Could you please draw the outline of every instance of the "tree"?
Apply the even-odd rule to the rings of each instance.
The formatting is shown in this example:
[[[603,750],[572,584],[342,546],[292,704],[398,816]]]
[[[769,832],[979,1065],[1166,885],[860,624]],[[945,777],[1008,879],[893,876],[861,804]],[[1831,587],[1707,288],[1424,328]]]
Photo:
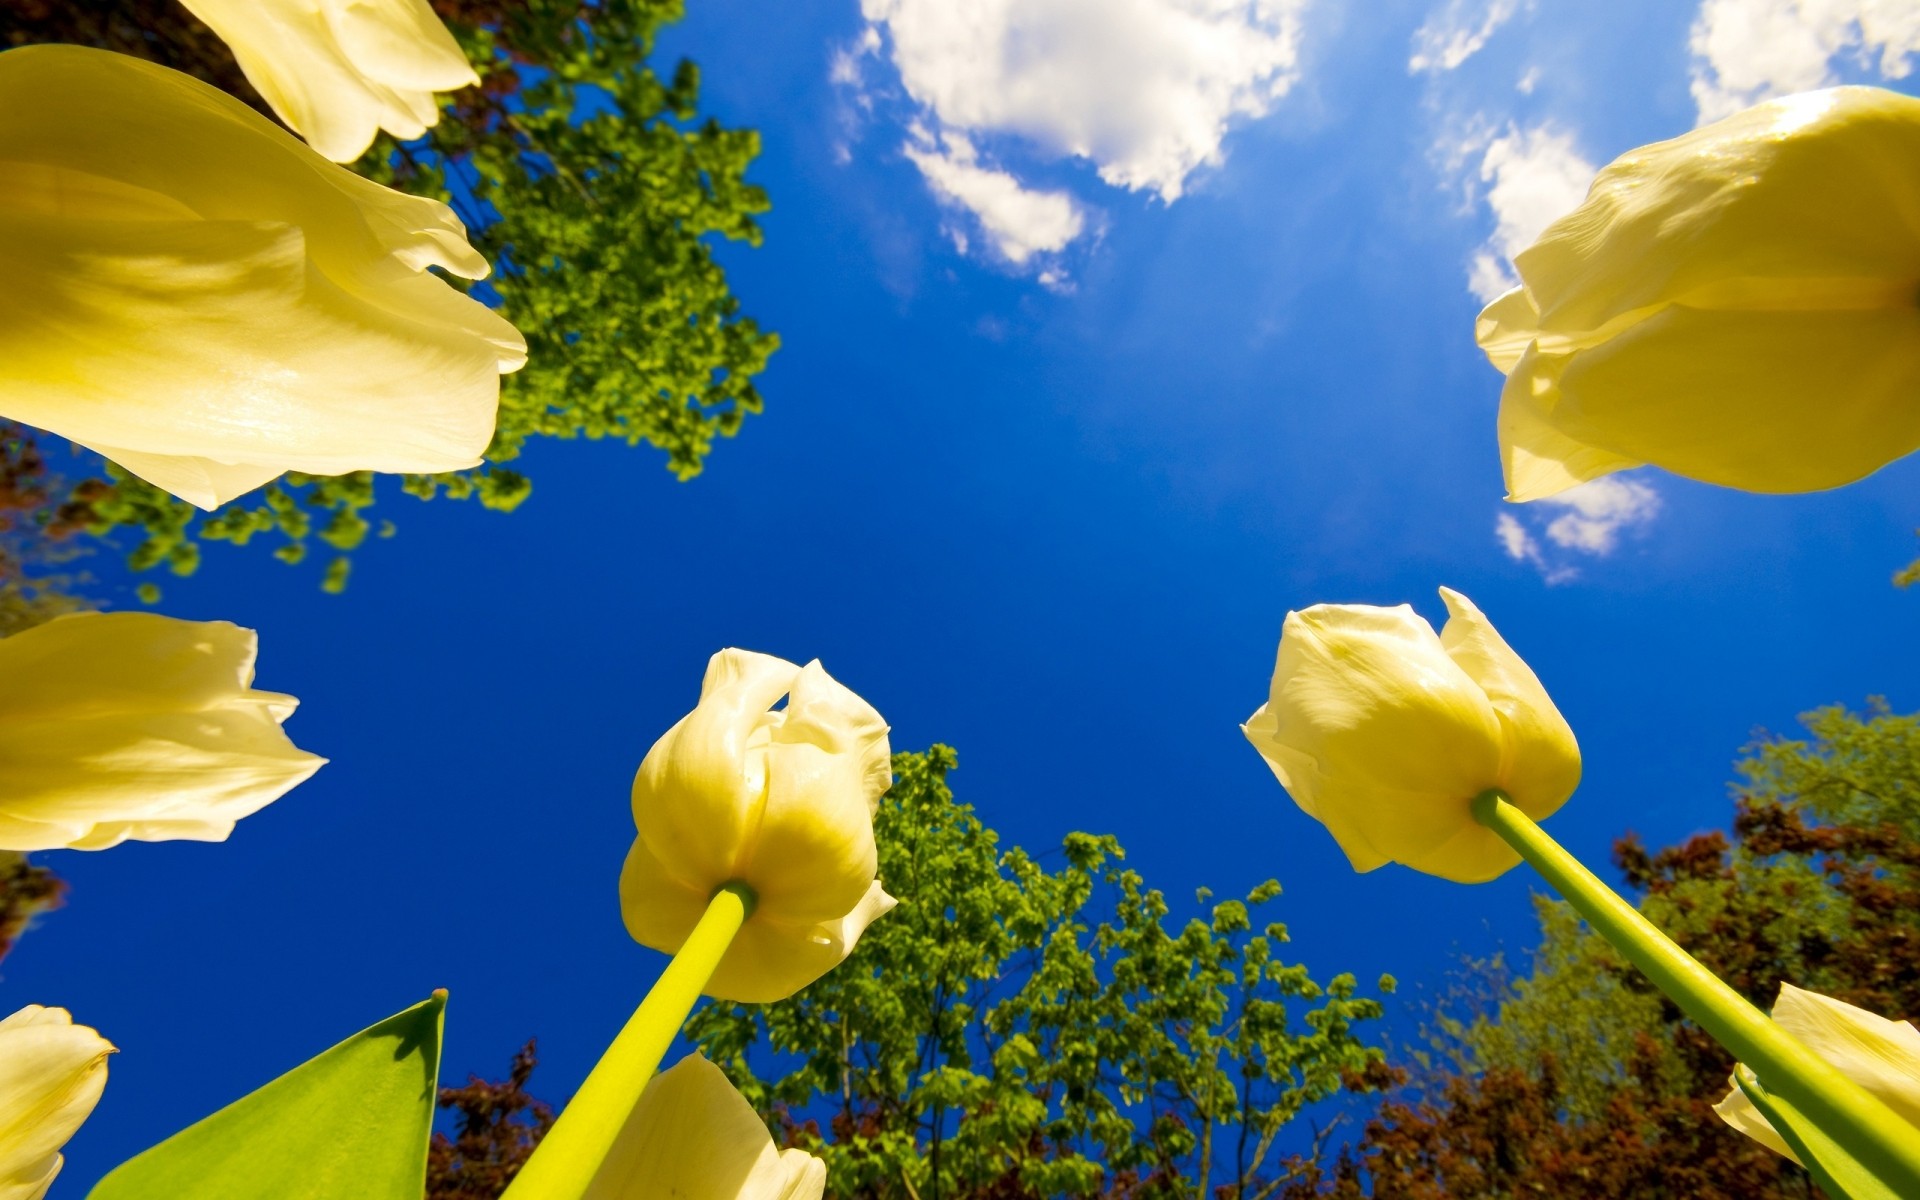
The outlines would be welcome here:
[[[489,508],[510,511],[531,493],[528,477],[508,467],[533,437],[610,438],[653,445],[682,480],[698,473],[716,438],[734,435],[763,402],[754,384],[779,341],[742,313],[712,249],[715,238],[757,245],[768,197],[744,177],[759,148],[757,133],[697,119],[698,70],[685,60],[664,80],[647,65],[658,29],[683,15],[682,0],[436,0],[435,6],[468,52],[483,83],[444,98],[442,122],[417,144],[378,140],[358,169],[386,183],[452,203],[497,271],[478,294],[500,305],[529,338],[530,364],[503,381],[499,426],[480,469],[402,478],[400,489],[419,498],[472,498]],[[108,464],[102,479],[83,481],[71,494],[69,529],[105,536],[126,528],[141,536],[130,565],[191,573],[205,541],[277,541],[276,556],[297,564],[315,538],[336,550],[324,584],[335,591],[345,584],[349,550],[394,526],[368,517],[385,488],[367,471],[332,478],[292,474],[209,515]],[[198,76],[264,109],[223,44],[172,0],[122,0],[91,6],[0,0],[0,36],[7,44],[67,40],[140,55]]]
[[[470,1075],[466,1086],[439,1088],[438,1107],[457,1111],[455,1134],[435,1132],[429,1147],[425,1200],[492,1200],[503,1191],[556,1120],[551,1106],[530,1096],[525,1089],[538,1062],[535,1041],[530,1040],[513,1058],[507,1079],[494,1083]]]
[[[1435,1200],[1443,1196],[1603,1195],[1626,1198],[1675,1196],[1799,1200],[1816,1194],[1804,1171],[1724,1126],[1709,1110],[1727,1091],[1732,1060],[1557,901],[1541,900],[1543,938],[1530,966],[1490,1017],[1442,1025],[1456,1055],[1446,1068],[1414,1073],[1415,1088],[1385,1103],[1365,1131],[1350,1177],[1320,1194],[1356,1197],[1362,1175],[1380,1199]],[[1863,714],[1832,706],[1802,717],[1809,738],[1763,738],[1743,759],[1731,839],[1716,830],[1654,852],[1630,833],[1615,844],[1615,860],[1644,912],[1706,966],[1765,1009],[1786,980],[1890,1017],[1920,1017],[1920,717],[1894,714],[1878,699]]]
[[[954,751],[938,745],[926,753],[895,756],[896,781],[875,818],[881,877],[901,905],[869,929],[849,961],[787,1001],[759,1007],[715,1002],[696,1013],[686,1031],[770,1118],[786,1141],[825,1158],[832,1197],[1003,1200],[1027,1197],[1203,1197],[1262,1200],[1311,1169],[1311,1156],[1279,1154],[1274,1145],[1282,1127],[1383,1057],[1355,1031],[1382,1011],[1346,974],[1322,984],[1277,956],[1287,929],[1257,917],[1281,892],[1271,881],[1171,928],[1167,900],[1125,866],[1114,838],[1070,833],[1053,870],[1018,848],[1001,851],[997,837],[947,786]]]

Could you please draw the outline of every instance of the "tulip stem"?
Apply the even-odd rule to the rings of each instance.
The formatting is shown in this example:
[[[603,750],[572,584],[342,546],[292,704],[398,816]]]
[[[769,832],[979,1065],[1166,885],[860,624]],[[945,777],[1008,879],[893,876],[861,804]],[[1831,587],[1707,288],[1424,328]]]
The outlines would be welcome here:
[[[706,912],[503,1195],[503,1200],[580,1200],[618,1138],[629,1115],[754,906],[755,896],[744,884],[729,884],[713,895]]]
[[[1631,905],[1617,895],[1498,790],[1487,790],[1472,801],[1473,818],[1500,836],[1568,900],[1589,926],[1639,969],[1690,1018],[1757,1075],[1767,1089],[1785,1098],[1902,1196],[1920,1197],[1920,1135],[1898,1114],[1826,1062],[1679,947]]]

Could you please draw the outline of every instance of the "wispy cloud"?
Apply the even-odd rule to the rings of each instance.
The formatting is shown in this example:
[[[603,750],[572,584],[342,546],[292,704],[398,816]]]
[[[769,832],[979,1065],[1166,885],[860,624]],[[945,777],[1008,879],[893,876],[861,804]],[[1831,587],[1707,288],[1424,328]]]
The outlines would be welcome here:
[[[1520,0],[1450,0],[1445,6],[1431,14],[1414,36],[1413,51],[1409,61],[1409,71],[1415,74],[1454,71],[1482,49],[1495,32],[1520,10]]]
[[[1891,81],[1911,74],[1914,56],[1920,55],[1920,7],[1911,0],[1703,0],[1689,40],[1693,58],[1691,87],[1701,123],[1716,120],[1760,100],[1841,82],[1840,68],[1848,64]]]
[[[1513,257],[1534,241],[1553,221],[1573,210],[1582,200],[1598,168],[1580,153],[1573,133],[1547,125],[1523,130],[1510,125],[1505,132],[1488,140],[1479,157],[1478,175],[1486,205],[1494,219],[1494,232],[1470,260],[1468,286],[1482,301],[1489,301],[1518,284],[1511,267]]]
[[[1648,483],[1614,474],[1594,480],[1518,509],[1509,508],[1496,515],[1495,534],[1509,558],[1533,565],[1550,585],[1567,582],[1579,576],[1578,558],[1606,558],[1619,547],[1623,533],[1647,526],[1663,507],[1660,496]]]
[[[1235,123],[1267,114],[1299,78],[1302,0],[862,0],[868,26],[861,42],[834,59],[833,78],[856,93],[868,86],[861,64],[865,57],[890,61],[926,135],[908,140],[904,149],[943,198],[967,208],[1004,259],[1058,273],[1058,265],[1039,266],[1036,250],[1069,228],[1059,202],[1031,203],[1034,197],[1062,197],[1037,188],[1013,160],[1090,162],[1106,184],[1176,201],[1201,169],[1224,161],[1224,140]],[[1015,207],[1030,221],[1048,220],[1046,237],[1004,233]],[[1080,208],[1068,242],[1091,228]]]
[[[1026,188],[1010,173],[981,165],[972,143],[962,135],[950,132],[935,136],[921,129],[903,150],[943,202],[960,207],[971,213],[995,250],[1007,263],[1022,267],[1039,255],[1056,253],[1080,236],[1087,224],[1082,212],[1069,193]],[[958,249],[964,254],[970,246],[965,229],[952,231]],[[1041,269],[1042,283],[1059,277],[1050,269]]]

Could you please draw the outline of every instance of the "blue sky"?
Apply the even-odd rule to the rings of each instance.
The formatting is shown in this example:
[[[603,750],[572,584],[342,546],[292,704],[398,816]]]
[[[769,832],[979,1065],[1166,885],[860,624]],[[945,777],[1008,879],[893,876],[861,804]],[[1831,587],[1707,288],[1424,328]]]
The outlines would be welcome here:
[[[1177,899],[1279,877],[1295,955],[1317,973],[1401,976],[1400,1028],[1460,954],[1526,946],[1531,873],[1464,888],[1393,867],[1356,877],[1325,833],[1293,807],[1236,727],[1263,699],[1283,614],[1317,601],[1409,602],[1433,618],[1441,583],[1471,595],[1534,666],[1582,739],[1587,780],[1548,828],[1595,866],[1623,829],[1665,842],[1726,821],[1729,762],[1757,727],[1789,728],[1797,711],[1880,692],[1913,709],[1917,595],[1894,590],[1888,575],[1920,552],[1920,462],[1901,462],[1840,493],[1750,497],[1640,471],[1558,507],[1504,507],[1492,426],[1500,380],[1471,343],[1472,317],[1513,250],[1577,199],[1597,164],[1751,98],[1849,79],[1908,88],[1920,19],[1885,4],[1741,0],[1336,5],[1329,0],[1025,0],[839,0],[802,6],[695,0],[660,49],[701,63],[707,113],[764,132],[756,178],[775,198],[764,249],[725,253],[744,308],[785,339],[764,382],[768,408],[691,483],[676,484],[651,452],[607,444],[537,444],[525,460],[536,494],[514,515],[393,497],[399,537],[368,544],[343,597],[257,551],[212,547],[198,576],[166,585],[163,612],[238,621],[261,631],[260,685],[302,697],[289,732],[333,763],[220,845],[164,844],[45,856],[74,885],[72,904],[26,940],[0,973],[12,1003],[62,1004],[120,1046],[102,1104],[77,1137],[56,1195],[76,1195],[117,1161],[437,986],[451,989],[445,1080],[499,1072],[525,1037],[541,1037],[541,1094],[569,1094],[665,961],[623,933],[614,886],[632,831],[626,788],[644,751],[694,700],[704,659],[725,644],[815,658],[889,717],[896,748],[958,747],[957,791],[1014,842],[1040,849],[1075,828],[1116,833],[1150,883]],[[102,590],[130,605],[132,585],[102,556]]]

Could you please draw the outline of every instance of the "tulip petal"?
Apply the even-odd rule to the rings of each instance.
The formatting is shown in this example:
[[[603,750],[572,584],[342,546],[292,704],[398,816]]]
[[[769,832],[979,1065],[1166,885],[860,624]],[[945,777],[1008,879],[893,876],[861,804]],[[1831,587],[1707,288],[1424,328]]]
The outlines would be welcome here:
[[[209,491],[182,496],[209,509],[287,468],[328,476],[356,469],[427,472],[476,466],[492,434],[499,373],[494,348],[463,330],[416,322],[361,302],[312,268],[300,229],[267,222],[105,222],[0,217],[0,239],[10,246],[10,287],[0,294],[0,323],[9,368],[0,383],[0,411],[89,446],[139,448],[129,470],[170,455],[212,461],[222,469],[204,473]]]
[[[1503,753],[1498,781],[1512,802],[1535,821],[1544,819],[1559,808],[1577,787],[1581,774],[1581,758],[1573,732],[1528,664],[1512,650],[1484,615],[1466,596],[1444,587],[1439,592],[1451,615],[1439,636],[1448,654],[1485,693],[1502,725]]]
[[[626,859],[619,882],[620,900],[624,922],[632,938],[641,944],[670,955],[677,953],[707,908],[711,892],[691,888],[674,878],[648,847],[644,838],[636,838]]]
[[[1632,150],[1599,173],[1585,202],[1515,257],[1516,268],[1540,310],[1542,330],[1578,334],[1637,310],[1688,300],[1701,289],[1723,288],[1729,280],[1751,280],[1750,293],[1766,291],[1788,304],[1801,280],[1920,280],[1920,100],[1875,87],[1841,87],[1772,100],[1678,138]]]
[[[1503,373],[1511,373],[1539,333],[1539,312],[1524,287],[1516,287],[1498,297],[1483,309],[1476,321],[1476,340],[1492,364]]]
[[[1852,483],[1920,445],[1920,308],[1806,313],[1706,310],[1676,305],[1604,343],[1571,358],[1560,373],[1553,423],[1575,440],[1711,483],[1763,492],[1804,492]]]
[[[640,835],[673,878],[705,894],[737,879],[750,836],[759,826],[769,785],[766,747],[777,719],[769,710],[791,687],[801,668],[778,657],[728,648],[710,659],[697,707],[659,739],[644,758],[633,784],[633,812]]]
[[[0,1200],[39,1200],[64,1164],[60,1150],[95,1107],[107,1079],[107,1058],[115,1048],[89,1027],[74,1025],[66,1010],[30,1005],[0,1021]]]
[[[296,748],[279,727],[295,706],[292,697],[252,689],[256,635],[226,622],[190,623],[147,613],[71,614],[0,641],[0,848],[23,851],[56,848],[100,849],[127,840],[224,840],[239,819],[261,809],[310,776],[325,760]]]
[[[810,925],[836,918],[852,909],[867,891],[878,865],[871,816],[891,778],[886,723],[869,704],[829,676],[816,660],[802,669],[794,680],[783,721],[771,727],[771,744],[767,751],[768,789],[758,828],[739,864],[740,875],[754,887],[760,912],[786,923]]]
[[[1565,354],[1544,354],[1536,347],[1529,347],[1513,369],[1503,389],[1498,419],[1498,433],[1508,500],[1516,503],[1545,498],[1606,474],[1641,466],[1646,463],[1584,444],[1564,433],[1553,416],[1560,400],[1559,379],[1571,358]]]
[[[809,926],[778,922],[757,911],[745,924],[707,986],[706,995],[746,1003],[769,1003],[789,997],[843,962],[853,951],[867,926],[898,904],[875,879],[852,911],[836,920]]]
[[[777,1152],[765,1124],[717,1067],[696,1052],[649,1082],[582,1200],[637,1200],[672,1197],[687,1200],[819,1200],[825,1185],[824,1165],[813,1170],[791,1159],[799,1151]]]
[[[360,158],[381,128],[404,140],[419,137],[439,117],[431,93],[478,81],[450,34],[422,0],[319,0],[303,4],[282,0],[182,0],[229,45],[247,77],[282,120],[308,140],[317,152],[339,163]]]

